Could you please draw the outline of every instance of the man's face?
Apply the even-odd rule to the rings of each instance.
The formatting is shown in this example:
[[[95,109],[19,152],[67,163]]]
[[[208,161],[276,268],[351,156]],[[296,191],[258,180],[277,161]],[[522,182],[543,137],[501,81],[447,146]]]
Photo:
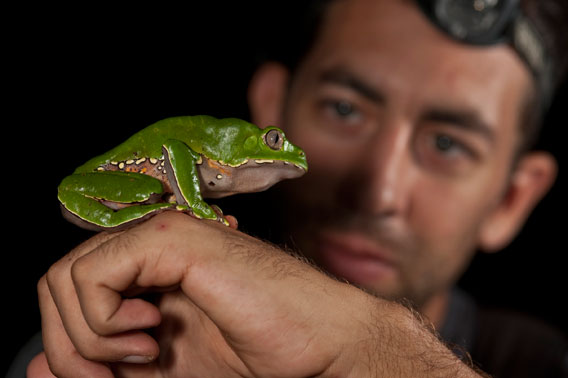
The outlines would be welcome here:
[[[394,0],[376,1],[339,1],[330,8],[318,40],[293,77],[282,120],[287,136],[306,151],[310,171],[304,178],[290,182],[288,187],[293,205],[291,223],[293,240],[301,250],[332,273],[389,298],[409,298],[419,305],[452,285],[466,267],[477,245],[480,227],[505,194],[515,149],[519,142],[518,127],[520,111],[530,84],[529,74],[513,52],[506,47],[476,48],[451,41],[432,26],[411,2]]]

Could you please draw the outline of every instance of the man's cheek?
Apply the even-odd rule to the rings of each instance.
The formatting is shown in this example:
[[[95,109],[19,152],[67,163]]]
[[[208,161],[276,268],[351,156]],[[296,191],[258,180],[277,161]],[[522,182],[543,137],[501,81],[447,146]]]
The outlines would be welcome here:
[[[461,271],[475,250],[476,232],[477,228],[475,220],[477,216],[476,210],[466,201],[464,206],[456,206],[457,202],[449,196],[445,198],[434,195],[419,201],[423,205],[414,207],[413,216],[409,218],[410,225],[420,245],[419,250],[414,256],[421,261],[422,267],[415,268],[422,270],[424,275],[439,275],[444,270],[448,270],[446,276],[454,276],[456,271]],[[428,190],[429,194],[437,191]]]
[[[321,176],[331,177],[338,176],[344,176],[349,172],[356,168],[360,163],[353,155],[353,153],[345,152],[340,149],[333,148],[333,146],[327,146],[322,144],[317,146],[308,146],[306,152],[307,159],[309,166],[309,172],[312,171]]]
[[[283,189],[285,193],[291,202],[302,207],[311,207],[317,202],[321,201],[323,197],[329,197],[331,193],[328,189],[329,183],[321,180],[328,180],[328,176],[322,176],[316,172],[312,171],[310,166],[308,173],[302,177],[294,180],[290,180],[280,183],[279,187]],[[326,187],[325,191],[320,190],[322,187]],[[293,207],[288,210],[295,210]],[[319,191],[321,195],[317,195]]]
[[[412,209],[413,213],[411,217],[412,226],[418,234],[421,234],[428,242],[438,246],[447,244],[454,245],[462,244],[464,240],[462,240],[472,227],[473,219],[477,218],[479,210],[474,197],[461,195],[458,190],[449,185],[439,185],[435,182],[430,182],[423,179],[418,186],[420,189],[414,192]]]
[[[475,228],[469,223],[457,216],[445,216],[441,215],[430,220],[429,226],[423,228],[419,239],[421,239],[420,252],[416,254],[410,268],[414,272],[408,273],[420,278],[420,282],[416,282],[417,285],[424,285],[434,291],[448,286],[454,283],[459,277],[467,266],[475,250]]]

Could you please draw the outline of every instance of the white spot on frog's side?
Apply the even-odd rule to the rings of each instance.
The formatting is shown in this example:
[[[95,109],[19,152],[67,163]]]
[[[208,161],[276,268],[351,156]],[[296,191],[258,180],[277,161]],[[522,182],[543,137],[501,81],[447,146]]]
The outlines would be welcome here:
[[[224,177],[220,174],[217,174],[216,177],[219,181],[220,180]]]
[[[264,159],[258,159],[260,160],[255,160],[255,162],[259,164],[268,163],[274,163],[274,160]]]
[[[234,164],[228,164],[229,166],[233,168],[237,168],[248,163],[248,159],[246,159],[240,163]]]
[[[128,165],[130,165],[134,163],[134,160],[127,160],[126,163]]]
[[[151,158],[149,159],[151,164],[155,165],[158,161],[159,160],[155,158]]]
[[[110,164],[112,165],[116,165],[114,166],[118,165],[118,162],[115,161],[111,161]]]
[[[120,162],[118,165],[119,169],[124,169],[125,165],[125,164],[124,162]]]
[[[196,162],[197,165],[201,165],[203,162],[203,161],[201,154]]]
[[[98,167],[97,170],[97,171],[101,172],[106,170],[102,167]]]
[[[142,158],[135,161],[136,165],[138,165],[146,161],[146,158]]]

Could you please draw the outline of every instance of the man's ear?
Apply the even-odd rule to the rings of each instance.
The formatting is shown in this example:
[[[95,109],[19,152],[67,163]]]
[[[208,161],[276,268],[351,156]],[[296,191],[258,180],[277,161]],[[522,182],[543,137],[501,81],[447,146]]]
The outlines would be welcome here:
[[[545,152],[531,152],[521,158],[512,176],[508,189],[498,205],[483,223],[479,235],[479,247],[486,252],[494,252],[506,246],[519,232],[533,209],[548,191],[554,182],[557,174],[557,163],[553,156]]]
[[[281,127],[282,115],[288,84],[289,76],[288,70],[281,64],[274,62],[265,63],[259,67],[253,75],[250,82],[248,90],[248,99],[252,121],[254,123],[260,127],[264,127],[270,125]]]

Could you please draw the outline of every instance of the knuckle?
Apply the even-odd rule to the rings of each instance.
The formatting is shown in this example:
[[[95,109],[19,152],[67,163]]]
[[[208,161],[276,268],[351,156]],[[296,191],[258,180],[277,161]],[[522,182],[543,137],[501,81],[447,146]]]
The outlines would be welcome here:
[[[117,235],[97,234],[92,238],[87,240],[50,266],[46,274],[46,278],[48,286],[51,287],[55,285],[62,280],[68,279],[70,274],[75,267],[76,263],[95,248]]]
[[[71,265],[70,270],[71,277],[73,281],[76,285],[81,283],[83,278],[87,276],[88,270],[87,259],[81,258],[79,258]]]
[[[84,340],[75,343],[75,348],[77,352],[83,359],[91,361],[100,361],[104,358],[100,350],[93,346],[96,345],[94,342],[88,342]]]
[[[47,284],[51,287],[65,278],[68,273],[69,268],[71,264],[75,257],[73,251],[67,255],[63,257],[50,266],[46,274]]]
[[[47,273],[46,273],[38,280],[37,285],[37,291],[39,295],[41,295],[46,294],[49,290],[47,280]]]
[[[116,333],[108,324],[100,314],[92,314],[91,312],[90,316],[86,316],[86,321],[91,331],[97,336],[102,337],[111,336]],[[90,350],[91,344],[86,344],[81,349],[86,352]]]
[[[60,264],[59,263],[55,263],[50,267],[45,275],[44,274],[45,280],[45,286],[49,289],[50,289],[56,286],[57,282],[58,282],[62,279],[63,271]],[[41,284],[41,279],[40,282]]]

